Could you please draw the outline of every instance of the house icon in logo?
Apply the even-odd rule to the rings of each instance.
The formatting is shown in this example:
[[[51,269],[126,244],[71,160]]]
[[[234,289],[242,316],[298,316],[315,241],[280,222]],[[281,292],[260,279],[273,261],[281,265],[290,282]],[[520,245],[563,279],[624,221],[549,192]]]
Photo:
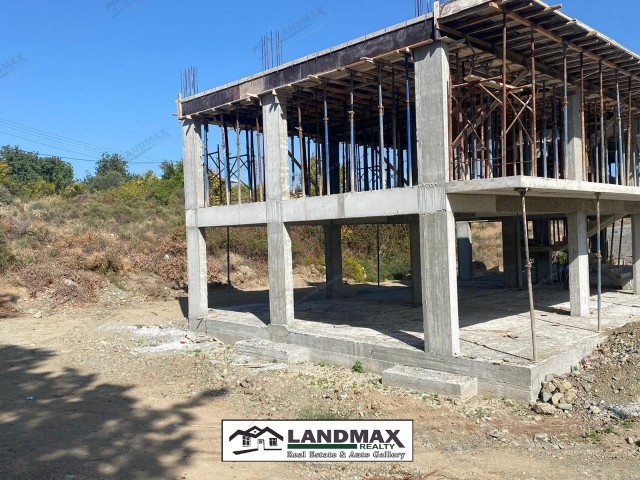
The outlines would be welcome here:
[[[247,430],[236,430],[229,438],[229,442],[233,449],[233,453],[237,455],[254,452],[261,450],[266,451],[277,451],[282,450],[281,444],[283,441],[283,437],[269,427],[261,428],[254,426]]]

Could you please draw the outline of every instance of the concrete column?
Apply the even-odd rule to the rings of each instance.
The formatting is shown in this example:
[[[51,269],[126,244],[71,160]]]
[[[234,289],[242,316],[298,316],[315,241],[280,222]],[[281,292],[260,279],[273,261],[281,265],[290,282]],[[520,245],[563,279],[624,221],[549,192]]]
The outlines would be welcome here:
[[[410,246],[411,268],[411,277],[412,281],[411,285],[412,289],[412,303],[416,305],[422,304],[421,268],[420,251],[420,233],[419,220],[413,221],[409,224],[410,230]]]
[[[457,248],[458,258],[458,276],[460,280],[471,280],[473,277],[472,238],[470,222],[457,222],[456,227]]]
[[[634,294],[640,295],[640,214],[631,215],[632,235],[632,243],[633,265],[633,276]]]
[[[340,151],[340,144],[338,138],[330,138],[329,147],[329,162],[330,164],[329,168],[330,188],[331,194],[336,194],[340,193],[340,157],[339,159]]]
[[[507,218],[502,220],[502,236],[503,258],[503,273],[505,288],[522,288],[521,275],[522,270],[521,247],[521,232],[518,219],[514,218]]]
[[[419,205],[419,231],[423,316],[426,352],[441,355],[454,355],[460,352],[456,272],[456,245],[455,220],[445,190],[445,184],[449,179],[448,100],[449,65],[448,46],[441,41],[414,49],[416,105],[416,162],[418,171]]]
[[[341,236],[341,225],[332,225],[324,225],[325,257],[326,281],[326,294],[327,298],[341,298],[343,291],[342,259]]]
[[[551,252],[547,253],[541,253],[535,256],[538,284],[543,284],[551,279],[552,273],[552,265]],[[542,246],[550,246],[550,237],[549,220],[545,219],[541,219],[533,221],[533,227],[535,242]]]
[[[192,120],[183,120],[182,127],[185,208],[186,222],[187,256],[188,299],[188,317],[190,321],[202,318],[207,314],[208,308],[207,275],[207,264],[205,228],[198,228],[197,219],[197,209],[205,206],[202,154],[201,124]]]
[[[590,315],[590,294],[588,249],[587,232],[587,221],[585,212],[567,214],[568,236],[569,287],[570,293],[570,304],[571,316],[580,317],[586,317]]]
[[[294,317],[294,305],[291,242],[289,226],[282,221],[282,202],[289,198],[289,170],[287,136],[286,98],[275,94],[267,94],[262,97],[265,153],[265,183],[268,243],[269,304],[270,312],[270,321],[272,326],[287,326],[292,324]]]
[[[569,180],[584,180],[583,156],[581,118],[581,103],[579,93],[569,94],[568,101],[568,117],[569,121],[568,128],[568,154],[567,175]]]

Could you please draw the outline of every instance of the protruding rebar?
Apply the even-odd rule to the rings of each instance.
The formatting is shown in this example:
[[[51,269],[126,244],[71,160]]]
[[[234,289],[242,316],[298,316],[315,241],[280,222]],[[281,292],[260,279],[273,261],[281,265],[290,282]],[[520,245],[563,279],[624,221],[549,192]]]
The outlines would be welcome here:
[[[597,303],[597,331],[601,332],[601,314],[602,292],[602,265],[601,242],[601,227],[600,204],[600,193],[595,193],[596,203],[596,222],[597,234],[596,238],[597,246],[597,296],[598,294]]]

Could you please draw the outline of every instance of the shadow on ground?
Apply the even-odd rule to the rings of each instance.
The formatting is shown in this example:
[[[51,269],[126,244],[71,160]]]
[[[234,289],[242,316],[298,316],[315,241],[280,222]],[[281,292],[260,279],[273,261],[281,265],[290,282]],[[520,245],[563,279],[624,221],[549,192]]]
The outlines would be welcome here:
[[[96,375],[84,375],[73,369],[67,369],[61,374],[46,371],[46,362],[54,356],[53,352],[40,349],[29,350],[14,346],[0,346],[0,470],[2,478],[23,479],[64,479],[66,475],[74,475],[76,480],[95,479],[143,479],[180,478],[195,451],[187,445],[193,436],[180,428],[193,420],[190,410],[213,398],[225,395],[226,390],[214,390],[206,392],[188,402],[178,404],[165,410],[143,406],[127,392],[132,388],[124,385],[99,383]]]

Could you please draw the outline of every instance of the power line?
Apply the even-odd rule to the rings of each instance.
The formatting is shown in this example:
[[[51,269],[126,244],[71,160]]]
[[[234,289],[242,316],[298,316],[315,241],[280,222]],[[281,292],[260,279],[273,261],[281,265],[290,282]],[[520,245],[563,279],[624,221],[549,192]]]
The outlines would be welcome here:
[[[104,153],[105,151],[127,155],[127,152],[120,150],[76,140],[35,128],[0,117],[0,127],[7,128],[11,130],[17,130],[24,134],[25,129],[33,132],[26,135],[57,144],[61,144],[73,148],[83,150],[83,153]],[[5,134],[14,136],[19,138],[52,147],[64,149],[56,145],[45,144],[26,137],[17,135],[13,133],[3,132]],[[147,160],[155,160],[160,161],[165,160],[159,157],[149,156],[144,155],[137,158],[143,158]],[[72,153],[80,153],[77,151],[72,151]]]

